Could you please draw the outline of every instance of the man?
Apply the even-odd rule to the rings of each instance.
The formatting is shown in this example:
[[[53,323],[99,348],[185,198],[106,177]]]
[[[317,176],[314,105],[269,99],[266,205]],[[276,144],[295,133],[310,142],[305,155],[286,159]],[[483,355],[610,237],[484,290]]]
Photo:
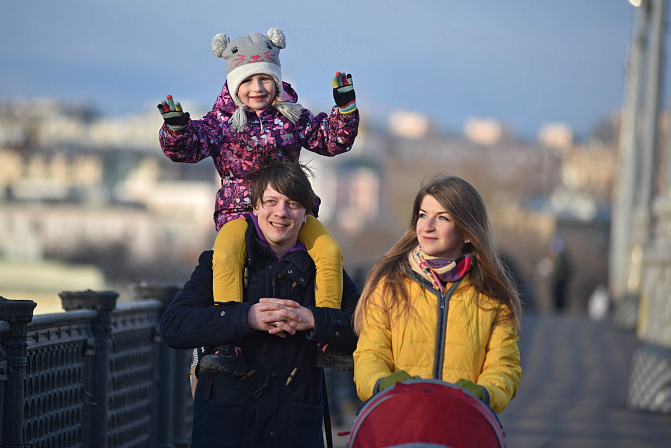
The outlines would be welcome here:
[[[313,205],[314,195],[306,174],[298,164],[290,162],[275,162],[250,177],[252,185],[250,193],[254,213],[247,218],[248,228],[246,235],[247,257],[243,302],[214,303],[212,289],[212,251],[204,251],[190,279],[168,308],[161,321],[160,330],[164,342],[170,347],[184,349],[205,346],[207,353],[223,349],[229,362],[218,362],[215,354],[204,357],[194,398],[192,447],[323,447],[323,370],[316,366],[318,352],[326,347],[350,354],[356,346],[356,337],[351,327],[351,319],[358,297],[357,288],[345,272],[341,309],[315,307],[314,263],[298,240],[298,233]]]

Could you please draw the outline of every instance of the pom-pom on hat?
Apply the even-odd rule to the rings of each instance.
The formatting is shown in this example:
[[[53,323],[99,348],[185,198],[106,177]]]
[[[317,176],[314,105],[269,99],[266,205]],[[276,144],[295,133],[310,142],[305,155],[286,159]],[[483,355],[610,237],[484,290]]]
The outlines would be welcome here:
[[[266,35],[257,32],[231,40],[227,35],[220,33],[214,36],[211,46],[215,56],[226,59],[227,80],[229,91],[233,100],[239,107],[232,118],[234,130],[241,132],[246,125],[246,116],[244,111],[250,109],[239,100],[238,89],[241,83],[250,76],[258,74],[266,74],[273,77],[275,81],[277,98],[281,98],[284,93],[282,84],[281,67],[279,56],[280,49],[286,48],[286,41],[283,31],[277,28],[271,28]],[[273,106],[295,123],[300,116],[300,106],[296,109],[297,105],[275,102]]]

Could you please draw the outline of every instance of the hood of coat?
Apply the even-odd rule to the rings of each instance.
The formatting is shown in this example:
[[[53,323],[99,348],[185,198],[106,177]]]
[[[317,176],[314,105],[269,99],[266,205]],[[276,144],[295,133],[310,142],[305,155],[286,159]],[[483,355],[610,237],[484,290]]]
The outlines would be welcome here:
[[[220,94],[220,99],[223,99],[221,110],[226,113],[232,114],[238,109],[238,105],[234,101],[232,97],[228,88],[228,82],[226,82]],[[289,83],[283,82],[284,95],[283,96],[284,101],[291,103],[298,103],[298,96],[294,89]]]

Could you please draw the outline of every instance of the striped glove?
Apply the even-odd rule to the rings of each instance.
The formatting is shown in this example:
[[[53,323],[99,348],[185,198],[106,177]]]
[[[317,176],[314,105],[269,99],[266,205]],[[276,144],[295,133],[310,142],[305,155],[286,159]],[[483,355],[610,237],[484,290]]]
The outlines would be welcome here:
[[[173,101],[172,95],[167,95],[166,100],[163,100],[157,107],[168,127],[173,131],[179,131],[185,128],[188,123],[190,116],[188,112],[184,113],[180,103]]]
[[[352,78],[351,74],[346,74],[339,72],[337,72],[332,80],[333,90],[333,94],[336,105],[338,106],[341,114],[350,114],[356,110],[357,110],[355,92],[353,86]]]

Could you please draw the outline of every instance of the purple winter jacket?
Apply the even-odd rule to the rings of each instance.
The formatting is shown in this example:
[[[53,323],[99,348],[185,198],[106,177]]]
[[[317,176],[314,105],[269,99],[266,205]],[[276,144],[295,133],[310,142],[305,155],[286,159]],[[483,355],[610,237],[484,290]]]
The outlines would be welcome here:
[[[163,151],[173,162],[195,163],[211,156],[221,179],[221,186],[216,195],[214,218],[217,231],[227,222],[240,217],[252,209],[250,202],[247,182],[243,179],[247,173],[262,164],[275,159],[286,159],[298,161],[301,147],[313,152],[330,157],[350,151],[358,131],[359,111],[346,115],[341,115],[336,105],[329,115],[322,113],[315,116],[307,109],[303,109],[299,121],[295,124],[271,106],[261,112],[260,117],[253,111],[247,112],[247,126],[242,133],[235,133],[227,124],[237,107],[230,94],[226,83],[212,108],[202,119],[189,121],[185,129],[176,132],[171,130],[164,124],[159,132],[159,141]],[[297,103],[297,94],[288,83],[283,83],[286,101]]]

